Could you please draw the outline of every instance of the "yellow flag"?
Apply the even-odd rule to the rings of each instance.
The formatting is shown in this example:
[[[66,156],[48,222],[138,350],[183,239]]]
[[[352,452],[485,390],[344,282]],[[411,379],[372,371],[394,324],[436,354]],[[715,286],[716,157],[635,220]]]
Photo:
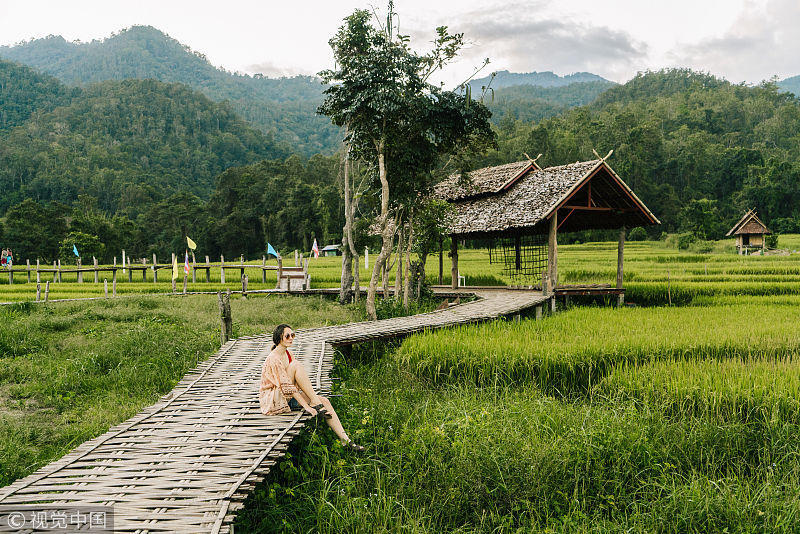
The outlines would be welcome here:
[[[194,249],[195,251],[197,246],[196,244],[192,239],[187,236],[187,238],[186,236],[188,248],[194,251]]]
[[[178,269],[177,256],[173,256],[172,276],[172,280],[177,280],[179,276]]]

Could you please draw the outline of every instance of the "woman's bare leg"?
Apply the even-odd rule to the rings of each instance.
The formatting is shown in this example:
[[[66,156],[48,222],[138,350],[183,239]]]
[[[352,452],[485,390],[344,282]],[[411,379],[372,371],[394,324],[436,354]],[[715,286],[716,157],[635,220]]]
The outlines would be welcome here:
[[[327,412],[333,416],[329,419],[326,420],[329,426],[343,443],[350,441],[341,423],[339,418],[329,400],[323,396],[319,396],[320,399]]]
[[[316,415],[316,411],[311,406],[310,401],[306,395],[301,390],[293,394],[293,398],[299,403],[304,410],[308,412],[312,415]]]
[[[314,390],[304,366],[299,361],[294,361],[287,367],[287,372],[289,379],[299,387],[305,393],[309,400],[313,405],[317,405],[321,403],[320,399]]]

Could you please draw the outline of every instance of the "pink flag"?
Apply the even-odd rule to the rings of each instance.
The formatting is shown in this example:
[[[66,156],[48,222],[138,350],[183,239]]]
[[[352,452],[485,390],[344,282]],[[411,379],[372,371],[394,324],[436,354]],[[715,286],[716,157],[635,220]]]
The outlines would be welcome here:
[[[184,271],[186,275],[189,275],[190,269],[188,259],[188,251],[185,256],[185,258]]]
[[[313,243],[312,250],[313,253],[315,258],[318,258],[319,256],[319,250],[316,238],[315,238]]]

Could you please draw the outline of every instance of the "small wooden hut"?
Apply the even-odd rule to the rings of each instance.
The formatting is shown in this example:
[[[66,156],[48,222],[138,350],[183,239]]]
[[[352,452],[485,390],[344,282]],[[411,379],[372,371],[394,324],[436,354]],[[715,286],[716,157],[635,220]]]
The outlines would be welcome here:
[[[735,236],[737,250],[739,254],[746,254],[748,250],[757,249],[763,249],[767,246],[765,236],[771,233],[762,221],[757,217],[756,211],[752,209],[748,211],[726,235],[726,237]]]
[[[551,295],[563,289],[562,294],[569,295],[569,288],[559,288],[557,266],[557,236],[559,232],[572,232],[590,229],[620,229],[618,249],[618,268],[616,286],[606,293],[619,295],[619,302],[623,302],[623,251],[626,228],[661,223],[603,159],[598,159],[542,169],[531,160],[476,170],[465,176],[453,175],[436,187],[435,195],[451,203],[456,208],[448,224],[451,237],[452,283],[456,288],[458,273],[458,241],[466,239],[487,239],[490,243],[490,260],[503,261],[511,272],[521,273],[540,282],[543,292]],[[599,294],[595,292],[581,292],[575,294]]]

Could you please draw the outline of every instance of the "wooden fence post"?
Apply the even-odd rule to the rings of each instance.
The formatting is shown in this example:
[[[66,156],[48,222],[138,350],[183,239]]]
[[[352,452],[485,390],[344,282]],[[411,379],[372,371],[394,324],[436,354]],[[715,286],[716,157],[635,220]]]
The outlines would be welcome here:
[[[184,272],[183,281],[183,286],[182,293],[185,295],[187,292],[187,283],[188,277],[187,273]]]
[[[38,281],[36,285],[36,301],[39,302],[41,298],[41,285]]]
[[[192,266],[191,270],[192,274],[192,284],[196,283],[196,262],[194,252],[192,254]]]
[[[222,254],[220,257],[221,281],[221,284],[225,285],[225,278],[224,261],[224,257]]]
[[[245,274],[245,267],[244,269],[245,262],[244,257],[242,254],[240,257],[240,265],[242,266],[240,270],[240,275],[243,277]]]
[[[299,252],[296,248],[294,252],[295,262],[295,267],[299,266]]]
[[[206,271],[206,282],[210,284],[210,271],[211,273],[210,264],[210,259],[208,255],[205,256],[206,260],[206,266],[207,264]]]
[[[76,262],[77,280],[78,283],[83,283],[83,273],[81,269],[82,265],[81,259],[82,258],[78,257]]]
[[[51,282],[47,281],[45,287],[45,292],[44,301],[47,302],[48,302],[49,296],[49,287],[50,283]]]
[[[232,320],[230,304],[230,292],[229,290],[224,294],[220,291],[217,292],[218,298],[218,305],[220,314],[221,328],[221,345],[223,345],[231,338]]]
[[[266,256],[262,256],[262,284],[266,284]]]
[[[117,270],[116,267],[113,271],[112,284],[112,297],[116,297],[117,276]]]
[[[281,282],[283,270],[282,263],[282,258],[280,257],[279,256],[277,260],[278,264],[276,288],[277,289],[281,289]],[[288,290],[288,285],[287,288]]]
[[[98,260],[93,256],[94,276],[94,283],[98,283],[99,281]]]
[[[131,267],[131,261],[129,256],[127,256],[128,277],[130,283],[131,282],[132,283],[133,270],[129,267]],[[124,273],[125,266],[123,263],[123,271]]]
[[[9,276],[9,284],[13,284],[13,267],[8,270]]]
[[[104,290],[105,298],[108,298],[108,283],[107,279],[104,279]]]
[[[146,258],[142,258],[142,263],[143,267],[142,271],[143,277],[143,282],[146,282]]]
[[[40,283],[40,261],[37,257],[36,264],[36,279],[37,283]]]
[[[125,274],[126,270],[126,253],[124,249],[122,251],[122,273]]]
[[[157,283],[157,258],[155,253],[153,253],[153,264],[152,268],[153,272],[153,277],[154,283]]]
[[[245,275],[242,275],[242,280],[241,278],[242,284],[242,298],[246,300],[246,295],[248,287],[248,277],[245,273]]]
[[[27,282],[30,283],[31,281],[30,267],[30,263],[28,259],[26,259],[26,264],[27,278]]]

